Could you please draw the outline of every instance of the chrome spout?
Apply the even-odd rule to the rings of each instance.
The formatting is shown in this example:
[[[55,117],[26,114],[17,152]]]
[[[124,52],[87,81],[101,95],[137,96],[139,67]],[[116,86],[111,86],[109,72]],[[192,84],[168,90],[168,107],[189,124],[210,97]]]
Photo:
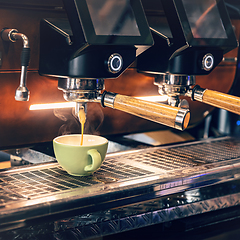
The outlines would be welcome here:
[[[3,29],[1,33],[1,36],[4,41],[16,42],[19,38],[20,39],[23,41],[23,47],[21,55],[21,71],[20,84],[18,88],[16,89],[15,98],[16,101],[28,101],[29,99],[30,93],[26,85],[27,79],[27,69],[29,64],[30,56],[30,50],[29,41],[26,35],[23,34],[18,32],[18,30],[14,29]]]

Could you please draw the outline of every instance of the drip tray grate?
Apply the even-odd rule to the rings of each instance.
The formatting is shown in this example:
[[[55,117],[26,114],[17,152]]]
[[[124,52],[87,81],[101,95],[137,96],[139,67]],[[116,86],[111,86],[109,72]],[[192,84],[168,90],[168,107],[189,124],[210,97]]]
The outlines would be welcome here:
[[[201,166],[206,164],[235,159],[240,158],[240,140],[233,138],[223,138],[223,139],[204,142],[184,144],[168,147],[159,147],[113,154],[108,155],[100,169],[92,176],[80,177],[71,176],[67,173],[56,163],[48,163],[4,171],[0,172],[0,207],[4,207],[5,204],[21,200],[28,200],[71,191],[79,188],[88,187],[101,184],[109,184],[117,182],[122,182],[146,176],[166,174],[170,171]]]

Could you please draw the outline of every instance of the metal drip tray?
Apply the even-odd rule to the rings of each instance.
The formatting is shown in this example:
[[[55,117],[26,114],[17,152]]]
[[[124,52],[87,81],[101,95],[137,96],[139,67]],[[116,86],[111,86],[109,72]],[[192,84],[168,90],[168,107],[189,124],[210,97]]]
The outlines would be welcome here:
[[[0,172],[0,228],[9,223],[72,211],[77,209],[80,214],[106,209],[120,207],[140,201],[144,201],[198,187],[202,187],[221,182],[237,179],[240,173],[240,139],[232,138],[226,138],[214,139],[206,141],[181,144],[165,147],[159,147],[109,154],[100,169],[91,176],[83,177],[75,177],[68,174],[59,166],[57,162],[49,163],[39,164],[6,170]]]

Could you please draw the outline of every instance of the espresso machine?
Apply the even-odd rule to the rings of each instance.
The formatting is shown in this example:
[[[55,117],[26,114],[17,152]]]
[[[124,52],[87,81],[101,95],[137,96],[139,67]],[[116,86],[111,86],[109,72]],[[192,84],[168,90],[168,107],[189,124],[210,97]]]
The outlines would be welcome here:
[[[118,77],[147,49],[153,45],[153,41],[151,35],[140,1],[122,1],[117,3],[110,1],[103,1],[96,3],[90,0],[84,1],[63,1],[68,16],[68,20],[56,19],[46,19],[42,20],[40,28],[40,52],[39,75],[59,77],[58,88],[63,91],[64,100],[76,102],[76,116],[82,107],[87,111],[86,102],[99,102],[104,107],[109,107],[130,113],[183,131],[188,125],[190,118],[190,113],[188,109],[184,109],[177,106],[170,106],[162,104],[153,103],[110,92],[104,91],[104,79],[113,79]]]
[[[218,138],[180,142],[157,146],[142,145],[127,150],[108,153],[100,169],[89,176],[71,176],[59,166],[54,157],[33,149],[9,149],[5,151],[25,160],[32,159],[32,164],[0,170],[0,238],[5,239],[118,239],[129,239],[154,237],[158,239],[189,239],[198,236],[206,239],[213,236],[239,236],[240,196],[240,139],[232,136],[222,136]],[[91,105],[100,103],[103,110],[112,108],[130,113],[164,125],[172,129],[185,130],[190,122],[191,102],[188,98],[239,113],[237,97],[204,89],[196,85],[195,76],[208,76],[215,70],[225,54],[238,45],[224,2],[220,0],[161,0],[164,15],[154,12],[156,1],[145,1],[152,5],[148,13],[139,0],[78,0],[64,0],[64,5],[61,11],[66,12],[67,18],[58,17],[59,11],[52,17],[41,18],[39,40],[39,67],[37,73],[29,66],[29,86],[34,79],[36,84],[41,80],[46,90],[37,85],[39,89],[31,88],[31,96],[25,94],[29,102],[38,91],[41,99],[47,98],[47,86],[51,86],[52,94],[58,88],[66,101],[74,103],[76,116],[81,107],[90,115]],[[130,86],[129,68],[137,69],[136,77],[159,89],[160,95],[167,95],[167,104],[144,101],[134,97],[105,90],[105,82],[121,81],[126,74]],[[45,125],[50,125],[48,114],[35,113]],[[43,9],[42,4],[39,11],[34,4],[34,16],[38,10],[42,15]],[[19,11],[22,15],[27,14],[23,6]],[[15,36],[18,32],[7,30]],[[34,44],[34,38],[30,38],[30,44]],[[38,78],[32,79],[33,72]],[[50,13],[51,5],[46,12]],[[151,84],[153,78],[156,85]],[[5,41],[10,36],[6,34]]]
[[[198,101],[239,114],[239,98],[234,96],[202,88],[196,84],[195,76],[207,75],[211,73],[215,68],[223,59],[223,55],[237,47],[238,45],[225,5],[224,1],[190,1],[186,0],[178,1],[165,1],[161,1],[165,14],[165,18],[161,25],[156,22],[161,20],[161,18],[157,19],[149,16],[148,20],[153,37],[155,42],[154,46],[138,57],[137,68],[139,72],[151,73],[156,75],[154,84],[158,86],[160,94],[168,96],[168,104],[172,106],[181,106],[189,107],[185,99],[180,100],[180,96],[185,96],[189,97],[194,101]]]

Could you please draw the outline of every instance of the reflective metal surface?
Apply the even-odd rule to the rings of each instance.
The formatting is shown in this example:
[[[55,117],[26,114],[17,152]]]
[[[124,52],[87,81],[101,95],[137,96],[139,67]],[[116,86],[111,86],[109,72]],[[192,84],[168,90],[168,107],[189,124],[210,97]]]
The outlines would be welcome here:
[[[62,90],[63,92],[64,99],[67,101],[84,102],[92,102],[97,101],[97,97],[99,96],[100,92],[100,91],[104,89],[104,80],[102,79],[88,79],[68,78],[60,78],[58,81],[58,89]]]
[[[83,239],[111,234],[195,215],[240,205],[239,199],[240,195],[240,165],[239,161],[240,155],[240,139],[226,137],[199,142],[187,143],[165,147],[159,147],[109,154],[101,167],[93,176],[83,177],[74,177],[67,174],[56,162],[40,164],[1,171],[0,176],[0,225],[1,231],[22,227],[33,235],[42,231],[51,234],[55,232],[55,236],[65,234],[64,230],[73,230],[78,232],[78,239]],[[16,230],[16,235],[25,230]]]
[[[154,85],[158,85],[158,91],[160,95],[168,95],[168,104],[172,106],[179,106],[180,102],[181,102],[179,98],[180,95],[186,95],[190,88],[194,85],[195,85],[196,79],[195,81],[195,76],[179,75],[164,74],[160,74],[155,78]]]

